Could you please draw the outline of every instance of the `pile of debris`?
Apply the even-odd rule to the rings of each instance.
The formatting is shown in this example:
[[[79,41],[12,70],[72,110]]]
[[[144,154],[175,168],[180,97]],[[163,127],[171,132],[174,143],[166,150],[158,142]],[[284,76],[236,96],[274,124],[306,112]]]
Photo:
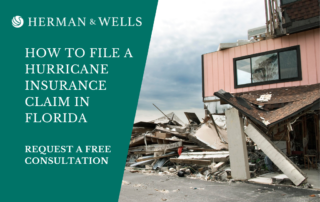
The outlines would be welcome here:
[[[149,173],[174,174],[182,177],[184,176],[206,180],[221,181],[231,180],[232,178],[229,160],[228,141],[225,116],[217,115],[212,115],[205,106],[206,117],[201,122],[195,113],[184,112],[190,124],[185,124],[179,119],[175,113],[163,114],[164,116],[148,122],[138,122],[134,124],[127,159],[126,166],[131,167],[132,172],[138,172],[139,168],[145,172]],[[250,172],[252,177],[266,173],[264,161],[264,153],[257,149],[253,142],[248,137],[247,142],[249,158]]]

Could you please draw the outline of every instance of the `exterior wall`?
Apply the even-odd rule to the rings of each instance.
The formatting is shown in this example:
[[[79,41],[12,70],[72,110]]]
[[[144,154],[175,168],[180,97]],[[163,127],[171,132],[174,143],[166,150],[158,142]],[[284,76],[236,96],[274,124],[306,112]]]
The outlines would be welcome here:
[[[246,92],[256,90],[276,88],[296,86],[316,84],[316,83],[320,83],[320,28],[315,29],[277,38],[262,41],[232,48],[203,55],[203,85],[204,97],[213,96],[213,93],[221,89],[228,92],[233,93]],[[301,59],[302,79],[301,81],[287,82],[255,86],[251,87],[246,87],[234,89],[234,77],[233,58],[279,49],[296,45],[300,45]]]

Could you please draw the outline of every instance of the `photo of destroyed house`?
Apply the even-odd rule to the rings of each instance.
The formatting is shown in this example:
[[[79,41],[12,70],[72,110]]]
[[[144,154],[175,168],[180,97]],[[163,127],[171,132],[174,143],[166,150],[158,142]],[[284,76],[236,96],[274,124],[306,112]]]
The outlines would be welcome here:
[[[202,59],[201,69],[202,75],[202,98],[205,113],[205,117],[199,117],[193,112],[184,112],[189,123],[184,123],[174,112],[165,113],[155,105],[159,118],[148,121],[134,122],[127,158],[124,185],[129,184],[125,180],[129,179],[133,180],[133,173],[140,173],[148,175],[183,177],[213,182],[260,183],[272,186],[278,184],[308,189],[313,188],[320,189],[320,125],[319,121],[320,111],[320,55],[319,0],[261,0],[265,5],[266,25],[248,30],[248,39],[227,43],[220,43],[217,51],[199,55]],[[125,185],[126,190],[130,189]]]
[[[248,160],[246,137],[251,139],[256,147],[262,150],[269,160],[277,166],[294,184],[298,185],[311,179],[302,169],[317,169],[320,158],[320,135],[319,131],[320,99],[320,49],[319,0],[281,0],[280,2],[272,0],[265,0],[266,26],[256,28],[248,30],[248,40],[239,40],[234,43],[223,43],[219,45],[218,51],[202,55],[203,91],[203,100],[212,114],[226,114],[231,169],[233,179],[250,179]],[[315,172],[315,179],[319,182],[319,172]]]

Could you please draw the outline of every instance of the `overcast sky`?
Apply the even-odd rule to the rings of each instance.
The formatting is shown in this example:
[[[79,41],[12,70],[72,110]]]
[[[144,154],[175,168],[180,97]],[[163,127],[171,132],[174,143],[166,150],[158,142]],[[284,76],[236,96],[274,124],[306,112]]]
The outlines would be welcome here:
[[[187,124],[187,120],[182,112],[195,112],[201,120],[204,117],[202,94],[201,54],[207,53],[216,51],[220,43],[235,42],[239,39],[247,39],[247,30],[253,28],[265,25],[265,21],[264,0],[248,0],[244,1],[234,0],[225,1],[219,0],[199,0],[195,1],[185,0],[160,0],[158,4],[149,50],[135,121],[150,121],[163,115],[151,104],[154,103],[162,110],[166,113],[174,112]]]

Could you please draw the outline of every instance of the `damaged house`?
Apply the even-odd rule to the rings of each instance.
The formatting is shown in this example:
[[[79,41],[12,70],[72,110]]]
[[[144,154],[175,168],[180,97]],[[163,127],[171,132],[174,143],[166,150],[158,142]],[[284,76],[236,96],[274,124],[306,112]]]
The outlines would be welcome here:
[[[285,182],[291,185],[301,186],[310,189],[312,177],[302,169],[312,169],[318,167],[320,147],[319,127],[320,75],[320,56],[319,0],[265,0],[266,26],[255,28],[248,30],[248,40],[239,40],[234,43],[221,43],[216,52],[209,53],[202,55],[202,91],[205,114],[205,118],[199,119],[194,112],[184,112],[189,123],[185,123],[173,112],[166,114],[154,105],[164,115],[157,119],[134,123],[127,158],[126,169],[133,173],[140,172],[147,174],[172,175],[210,181],[247,181],[270,184]],[[320,189],[319,180],[315,179],[318,185]]]
[[[232,175],[233,179],[246,180],[250,178],[246,138],[250,138],[281,171],[296,185],[306,182],[307,176],[300,168],[317,168],[320,157],[320,135],[319,131],[320,99],[320,55],[319,0],[265,0],[266,26],[255,28],[248,31],[248,40],[240,40],[234,43],[223,43],[219,45],[218,51],[202,55],[203,95],[203,101],[213,115],[225,115],[227,120],[228,143]]]

